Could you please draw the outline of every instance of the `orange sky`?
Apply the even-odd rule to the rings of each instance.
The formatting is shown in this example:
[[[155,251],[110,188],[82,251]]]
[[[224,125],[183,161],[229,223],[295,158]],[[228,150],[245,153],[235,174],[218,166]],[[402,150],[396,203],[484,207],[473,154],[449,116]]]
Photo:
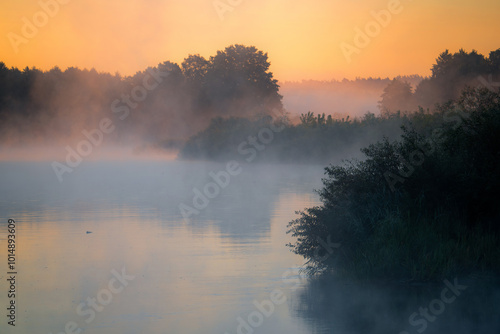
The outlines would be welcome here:
[[[327,0],[177,0],[18,0],[0,2],[0,59],[9,67],[13,66],[21,68],[34,66],[46,70],[58,65],[61,69],[73,66],[127,75],[167,60],[179,63],[189,54],[198,53],[207,57],[231,44],[253,45],[269,54],[272,72],[278,80],[318,79],[323,80],[362,77],[395,76],[401,74],[417,74],[428,75],[430,67],[439,53],[447,49],[454,52],[461,48],[486,54],[500,47],[500,15],[500,0],[369,0],[365,1]],[[363,32],[368,24],[373,30],[366,46],[358,44],[357,53],[351,53],[349,63],[341,49],[342,42],[356,48],[354,41],[356,26]],[[387,24],[383,28],[375,21],[370,11],[377,11],[393,9]],[[39,24],[35,31],[24,28],[26,21]],[[228,11],[218,13],[214,7],[215,2]],[[46,3],[50,15],[43,13],[41,3]]]

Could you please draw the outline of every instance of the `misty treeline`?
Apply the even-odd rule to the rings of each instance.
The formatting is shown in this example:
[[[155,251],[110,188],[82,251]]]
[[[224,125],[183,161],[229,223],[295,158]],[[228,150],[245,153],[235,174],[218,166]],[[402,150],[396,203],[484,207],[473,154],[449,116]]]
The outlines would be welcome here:
[[[331,165],[325,169],[324,187],[319,192],[323,204],[300,212],[300,217],[289,224],[289,231],[297,240],[291,245],[293,251],[307,258],[307,268],[311,273],[326,272],[363,279],[387,279],[400,281],[431,280],[470,274],[500,275],[500,209],[498,205],[500,184],[500,90],[493,91],[485,87],[469,87],[464,90],[457,100],[438,105],[434,113],[417,113],[403,129],[403,136],[397,141],[382,140],[363,149],[365,159],[358,161],[348,161],[341,165]],[[339,242],[340,248],[331,250],[324,246]]]
[[[432,73],[430,77],[424,79],[416,85],[415,89],[413,89],[414,82],[396,77],[384,90],[379,103],[379,107],[382,113],[393,113],[397,111],[414,111],[421,107],[425,109],[434,109],[435,104],[445,102],[456,99],[460,96],[461,91],[467,86],[490,86],[490,88],[495,88],[500,86],[500,49],[489,52],[489,58],[475,51],[467,52],[462,49],[455,53],[451,53],[447,50],[439,55],[431,69]]]
[[[252,157],[258,153],[258,159],[266,161],[329,163],[339,158],[355,157],[359,149],[383,138],[396,139],[402,134],[401,126],[408,123],[426,113],[436,113],[436,104],[441,104],[459,97],[461,91],[466,87],[480,86],[494,88],[500,84],[500,49],[490,52],[489,58],[472,51],[468,53],[462,50],[454,54],[445,51],[436,59],[436,63],[432,66],[432,77],[426,78],[415,76],[398,77],[392,80],[383,79],[360,79],[350,85],[348,81],[338,82],[344,84],[344,90],[349,86],[361,87],[364,85],[371,93],[371,87],[387,80],[387,85],[384,89],[378,104],[379,111],[378,115],[368,111],[362,116],[335,117],[336,106],[331,106],[331,114],[310,112],[304,113],[296,120],[288,113],[284,112],[288,122],[283,131],[275,135],[269,142],[263,143],[258,137],[258,132],[267,126],[271,119],[218,118],[213,119],[208,128],[190,138],[180,152],[180,157],[187,159],[198,159],[221,160],[233,158],[237,156]],[[256,137],[254,145],[246,139]]]
[[[378,117],[371,113],[367,113],[361,118],[349,118],[335,119],[330,115],[309,113],[300,115],[300,124],[292,124],[285,113],[282,117],[274,117],[269,116],[254,120],[233,117],[225,119],[219,117],[212,120],[208,128],[190,138],[178,155],[183,159],[194,159],[223,161],[232,159],[245,160],[249,162],[255,161],[297,163],[328,163],[337,158],[349,157],[358,152],[360,148],[386,136],[393,139],[398,138],[401,134],[400,126],[409,120],[408,116],[396,113],[387,117]],[[274,126],[280,131],[266,131]]]
[[[352,118],[357,117],[362,117],[368,111],[376,112],[378,109],[378,102],[384,89],[391,83],[391,78],[358,78],[351,80],[347,79],[326,81],[308,80],[303,80],[299,82],[289,82],[291,81],[280,82],[280,92],[283,96],[283,103],[286,109],[290,114],[290,120],[295,123],[298,119],[298,115],[312,111],[315,113],[331,115],[336,119],[340,119],[349,116]],[[396,81],[407,82],[414,88],[425,78],[418,75],[395,76]]]
[[[71,68],[62,71],[57,67],[45,72],[32,67],[21,70],[6,67],[4,63],[0,63],[0,139],[3,144],[55,143],[81,139],[83,130],[90,131],[96,128],[103,118],[110,118],[116,129],[104,139],[108,143],[132,144],[142,143],[166,148],[178,146],[187,138],[206,127],[213,117],[250,117],[269,114],[271,110],[282,110],[281,96],[278,92],[279,87],[269,70],[268,56],[254,47],[233,45],[207,59],[197,55],[190,55],[180,65],[167,61],[155,67],[150,67],[131,76],[123,77],[118,74],[100,73],[94,70]]]
[[[375,110],[376,94],[383,93],[379,98],[379,112],[354,113],[348,119],[349,107],[339,98],[335,98],[329,112],[316,113],[314,106],[300,117],[286,112],[279,85],[271,72],[267,54],[251,46],[231,45],[208,59],[198,55],[190,55],[179,65],[168,61],[126,77],[71,67],[63,71],[56,67],[46,72],[33,68],[20,70],[0,64],[0,139],[2,146],[20,146],[34,144],[46,144],[71,145],[87,137],[82,133],[96,130],[103,119],[111,119],[113,131],[105,136],[104,143],[139,148],[179,149],[181,158],[196,159],[224,159],[237,155],[253,155],[252,150],[259,150],[259,159],[276,161],[328,163],[335,157],[343,157],[385,136],[393,140],[401,134],[400,126],[411,120],[420,105],[427,112],[433,112],[434,103],[443,102],[457,97],[460,90],[466,85],[483,85],[499,75],[500,49],[485,57],[475,52],[442,53],[433,65],[431,77],[409,76],[398,77],[393,80],[376,78],[322,82],[285,83],[290,104],[296,107],[301,99],[293,94],[305,94],[309,96],[332,96],[333,91],[358,101],[357,109],[371,105]],[[273,132],[273,137],[263,150],[261,143],[256,149],[248,140],[249,136],[257,136],[264,126],[278,119],[287,123],[282,132]]]

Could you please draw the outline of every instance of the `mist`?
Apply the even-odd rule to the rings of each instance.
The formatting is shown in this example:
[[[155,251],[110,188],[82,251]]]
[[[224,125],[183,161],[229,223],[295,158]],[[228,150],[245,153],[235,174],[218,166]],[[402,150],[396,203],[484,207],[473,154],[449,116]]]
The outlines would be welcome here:
[[[388,78],[359,78],[352,80],[313,81],[313,80],[297,82],[286,82],[280,83],[280,92],[283,96],[283,103],[285,108],[291,115],[292,119],[297,119],[300,114],[309,112],[330,115],[337,119],[349,117],[354,118],[363,116],[368,112],[380,114],[379,102],[384,90],[393,79],[404,82],[408,82],[414,89],[424,78],[417,75],[412,76],[399,76],[392,79]]]
[[[57,68],[44,72],[34,68],[26,68],[21,71],[15,68],[8,69],[4,64],[0,64],[0,80],[2,84],[0,117],[2,121],[1,145],[4,151],[16,148],[21,150],[36,149],[35,159],[46,153],[48,158],[53,156],[54,149],[69,147],[73,149],[83,141],[90,141],[93,146],[128,149],[133,156],[162,150],[169,154],[178,150],[188,138],[207,127],[211,119],[218,117],[255,117],[269,114],[273,109],[282,110],[276,80],[264,75],[269,66],[266,54],[251,47],[236,46],[230,47],[208,60],[192,54],[180,65],[166,61],[154,67],[150,67],[129,77],[83,69],[69,68],[63,71]],[[251,74],[250,61],[261,65],[261,73]],[[225,58],[231,58],[232,67],[224,68]],[[17,150],[10,158],[23,158]],[[107,154],[101,150],[101,157]]]
[[[180,65],[167,61],[145,69],[129,77],[73,67],[62,70],[57,67],[45,72],[34,68],[16,69],[0,64],[0,79],[2,83],[0,115],[2,131],[0,135],[2,160],[63,160],[83,142],[90,142],[91,148],[81,147],[84,152],[91,151],[85,158],[89,160],[110,159],[128,159],[163,156],[169,160],[182,151],[189,139],[207,129],[215,118],[242,118],[256,121],[269,115],[277,122],[284,116],[289,125],[300,125],[300,116],[309,112],[331,116],[334,120],[360,119],[368,113],[380,115],[380,98],[391,79],[374,78],[325,82],[311,81],[279,83],[269,71],[270,64],[265,53],[254,48],[237,45],[227,48],[208,59],[198,55],[189,55]],[[417,85],[424,78],[414,75],[393,79]],[[352,145],[342,151],[353,151],[354,156],[368,139],[356,139],[360,144]],[[396,127],[385,134],[392,138],[400,134]]]
[[[499,332],[499,308],[500,232],[498,203],[500,134],[500,91],[494,87],[500,77],[500,48],[485,57],[474,51],[442,52],[431,67],[432,76],[402,75],[391,78],[364,78],[323,81],[280,82],[273,74],[267,52],[237,43],[206,58],[197,54],[187,55],[181,64],[165,61],[128,76],[75,68],[43,70],[8,68],[0,62],[0,214],[0,223],[9,233],[24,261],[18,264],[16,252],[1,248],[29,284],[9,284],[22,291],[8,315],[11,327],[25,312],[28,331],[58,332],[69,327],[95,333],[255,333],[386,333]]]

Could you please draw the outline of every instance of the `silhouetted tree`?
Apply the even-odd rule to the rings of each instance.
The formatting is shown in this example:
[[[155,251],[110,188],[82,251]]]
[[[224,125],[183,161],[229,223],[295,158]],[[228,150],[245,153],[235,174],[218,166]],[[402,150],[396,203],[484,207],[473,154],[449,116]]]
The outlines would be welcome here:
[[[209,98],[213,108],[228,114],[247,115],[258,113],[271,113],[272,109],[282,110],[282,97],[279,93],[279,86],[269,70],[270,65],[267,53],[257,50],[254,46],[248,47],[241,45],[234,45],[226,48],[224,51],[218,51],[216,56],[211,57],[205,80],[205,89]]]
[[[461,49],[456,53],[452,54],[447,50],[439,55],[431,69],[432,73],[431,77],[421,82],[417,87],[415,93],[416,103],[425,108],[431,107],[436,103],[443,103],[458,98],[462,90],[468,85],[478,85],[477,77],[492,74],[491,60],[473,50],[469,53]],[[493,53],[494,58],[497,54]]]
[[[489,61],[491,68],[492,75],[493,74],[500,74],[500,49],[496,49],[498,50],[492,51],[490,52],[489,57]]]
[[[300,117],[301,124],[305,127],[309,127],[311,128],[316,126],[317,125],[317,121],[315,117],[314,116],[314,112],[313,114],[310,110],[307,114],[301,114]]]
[[[388,114],[393,113],[399,111],[412,111],[413,105],[414,105],[413,98],[413,94],[411,85],[407,82],[402,82],[394,78],[384,90],[379,103],[379,108],[383,114]]]
[[[210,62],[203,57],[198,54],[196,55],[190,55],[186,58],[184,60],[182,64],[182,70],[185,77],[188,82],[196,85],[200,85],[200,87],[204,83],[205,77],[210,66]]]

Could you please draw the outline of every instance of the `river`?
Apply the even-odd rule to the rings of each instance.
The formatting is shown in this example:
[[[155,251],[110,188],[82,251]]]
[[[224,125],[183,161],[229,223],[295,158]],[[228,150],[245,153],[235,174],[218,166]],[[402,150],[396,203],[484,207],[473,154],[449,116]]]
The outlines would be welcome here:
[[[283,333],[292,334],[315,333],[472,333],[498,333],[500,291],[472,282],[448,280],[450,284],[459,284],[456,295],[450,288],[444,295],[446,302],[442,301],[442,291],[448,286],[446,282],[421,287],[377,287],[340,282],[321,283],[298,272],[305,260],[290,251],[286,244],[294,240],[286,233],[288,222],[297,217],[295,211],[321,203],[314,189],[321,188],[322,166],[303,166],[252,164],[237,166],[218,163],[142,161],[85,162],[59,182],[49,162],[20,163],[0,162],[0,239],[1,243],[0,256],[0,304],[7,315],[7,230],[8,218],[16,223],[16,328],[7,324],[8,318],[2,315],[0,333],[94,333],[98,334],[157,333],[181,334],[210,333]],[[428,316],[419,314],[421,308],[430,308]]]

